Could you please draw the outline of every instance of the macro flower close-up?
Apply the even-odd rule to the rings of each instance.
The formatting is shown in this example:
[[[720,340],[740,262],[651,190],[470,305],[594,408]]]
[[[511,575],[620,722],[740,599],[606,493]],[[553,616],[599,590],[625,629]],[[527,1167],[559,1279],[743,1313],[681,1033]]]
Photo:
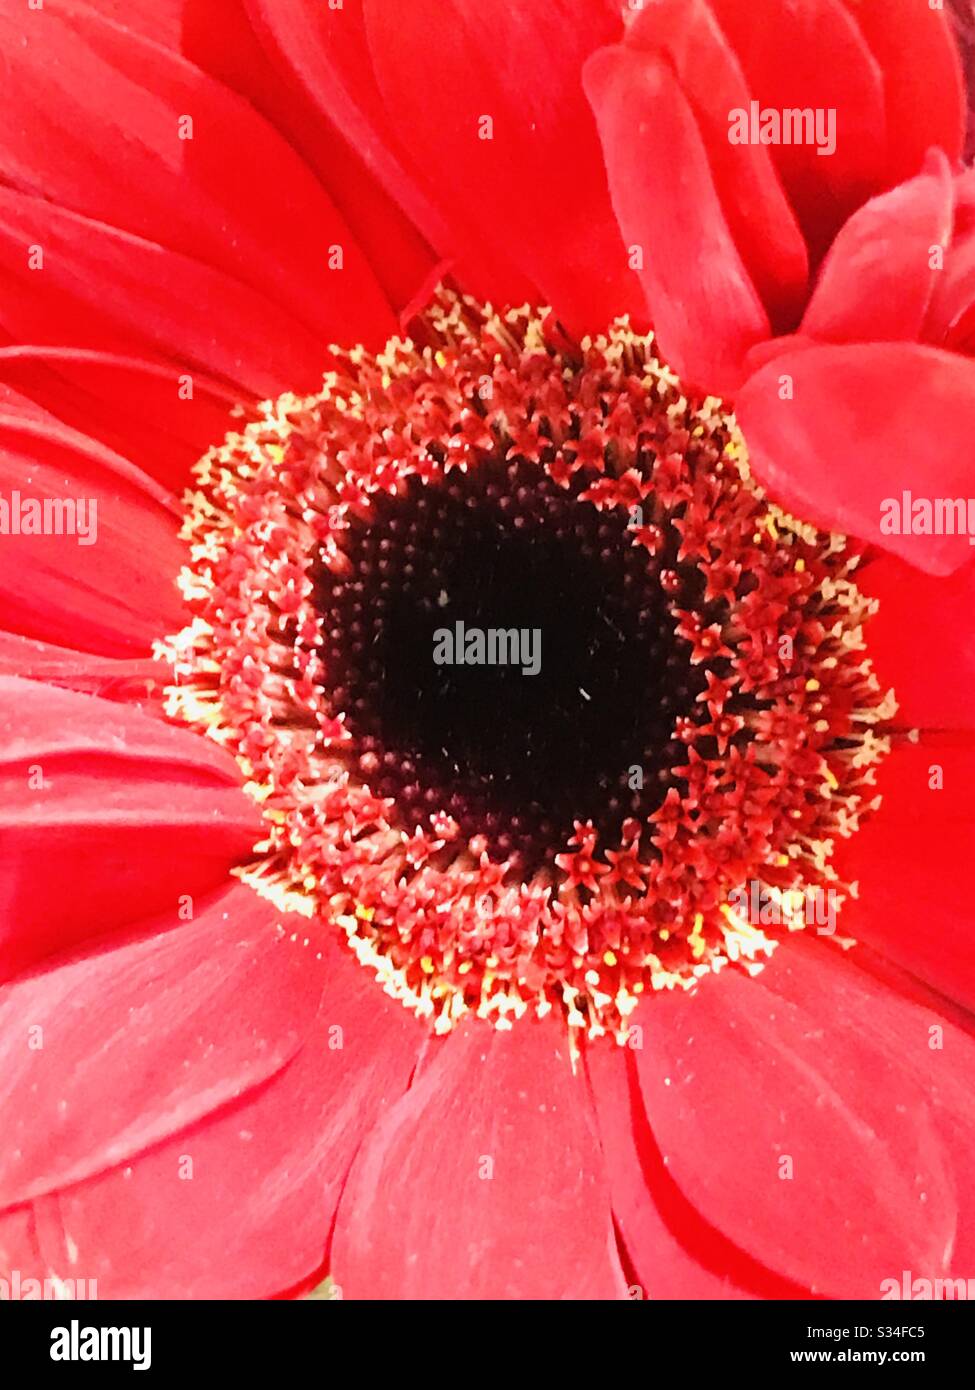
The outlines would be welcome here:
[[[0,0],[0,1293],[33,1281],[44,1296],[158,1300],[813,1300],[975,1297],[975,902],[975,736],[975,189],[967,76],[975,43],[971,6],[918,0]]]

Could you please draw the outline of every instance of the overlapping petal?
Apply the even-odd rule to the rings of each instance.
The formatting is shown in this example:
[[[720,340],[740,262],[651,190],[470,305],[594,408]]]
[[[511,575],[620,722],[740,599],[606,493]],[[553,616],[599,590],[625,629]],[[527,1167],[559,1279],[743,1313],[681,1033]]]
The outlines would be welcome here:
[[[612,1298],[625,1296],[626,1284],[615,1252],[607,1193],[588,1099],[581,1078],[572,1073],[564,1030],[553,1020],[526,1023],[508,1034],[463,1024],[425,1058],[411,1088],[366,1139],[339,1207],[332,1259],[333,1275],[349,1297],[398,1298]]]
[[[278,1073],[294,1055],[318,1002],[322,981],[307,969],[301,950],[273,930],[273,911],[243,887],[223,893],[191,920],[131,943],[4,985],[0,991],[0,1101],[4,1116],[4,1142],[0,1156],[0,1207],[12,1206],[106,1170],[240,1098]]]
[[[176,914],[221,886],[234,865],[246,860],[259,834],[260,817],[241,789],[234,760],[214,746],[139,709],[16,677],[0,677],[0,833],[4,842],[0,864],[0,977],[156,914]]]

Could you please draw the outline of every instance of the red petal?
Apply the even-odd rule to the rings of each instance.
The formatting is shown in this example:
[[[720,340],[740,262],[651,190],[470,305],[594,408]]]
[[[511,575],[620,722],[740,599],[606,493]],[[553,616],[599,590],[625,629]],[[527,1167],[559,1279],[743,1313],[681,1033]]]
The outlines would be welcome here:
[[[570,1065],[563,1024],[526,1020],[506,1034],[480,1022],[461,1025],[445,1042],[437,1043],[409,1092],[367,1138],[339,1205],[331,1270],[347,1297],[359,1298],[457,1299],[611,1298],[625,1295],[625,1283],[613,1246],[609,1209],[588,1099]]]
[[[190,467],[231,429],[231,409],[238,403],[253,403],[253,399],[227,389],[198,371],[187,377],[177,365],[160,357],[154,359],[123,357],[115,353],[79,348],[16,346],[0,348],[0,373],[9,382],[36,399],[63,422],[137,462],[140,468],[177,493],[190,484]]]
[[[710,0],[711,6],[743,68],[752,98],[764,109],[835,110],[835,152],[821,157],[815,143],[772,145],[772,156],[804,232],[814,261],[820,260],[835,232],[863,198],[887,186],[887,142],[883,74],[868,45],[841,0],[800,0],[796,3],[742,4],[740,0]]]
[[[407,133],[413,163],[427,174],[434,198],[453,228],[460,248],[481,246],[531,279],[573,332],[600,331],[616,314],[643,308],[639,286],[629,267],[611,205],[593,117],[582,92],[581,71],[586,55],[621,32],[620,19],[603,0],[563,0],[543,6],[513,6],[506,0],[414,0],[406,7],[365,0],[367,31],[378,81],[395,127]],[[491,138],[484,138],[483,119],[492,121]]]
[[[649,1001],[641,1021],[655,1036],[657,1047],[636,1054],[648,1116],[676,1182],[705,1218],[771,1268],[829,1297],[880,1297],[882,1280],[905,1269],[944,1274],[950,1257],[957,1213],[953,1164],[940,1138],[926,1088],[910,1062],[928,1047],[927,1018],[895,993],[872,985],[834,946],[792,939],[757,979],[729,968],[688,996],[676,993]]]
[[[0,1108],[4,1141],[0,1156],[0,1206],[12,1205],[101,1172],[181,1130],[275,1075],[294,1054],[318,1000],[318,977],[309,978],[303,951],[276,934],[274,910],[240,885],[212,902],[195,920],[133,944],[10,984],[0,990]]]
[[[308,329],[273,302],[233,278],[169,250],[30,197],[0,187],[0,272],[5,287],[0,316],[11,337],[21,343],[70,345],[133,356],[160,353],[226,381],[257,397],[275,396],[287,389],[317,389],[327,360],[326,339]],[[29,268],[38,247],[43,253],[43,270]]]
[[[972,317],[975,303],[975,170],[969,169],[956,177],[954,188],[955,202],[955,216],[951,242],[944,260],[944,267],[937,277],[923,336],[934,345],[953,347],[970,355],[975,339]]]
[[[644,1297],[654,1299],[737,1299],[751,1297],[727,1277],[730,1243],[708,1229],[704,1241],[693,1242],[702,1263],[677,1236],[672,1208],[665,1212],[644,1165],[646,1146],[651,1143],[642,1102],[625,1052],[612,1043],[592,1048],[586,1055],[610,1189],[612,1207]],[[736,1273],[743,1279],[748,1276],[748,1260],[738,1252]]]
[[[971,1098],[971,1077],[975,1069],[975,1020],[971,1014],[957,1007],[863,945],[849,959],[862,971],[855,1003],[849,1010],[855,1025],[867,1031],[876,1026],[870,1015],[874,999],[895,1000],[900,1017],[894,1027],[879,1030],[884,1044],[922,1084],[938,1131],[939,1141],[953,1176],[957,1210],[952,1246],[944,1252],[944,1259],[959,1277],[975,1265],[975,1190],[970,1180],[972,1155],[975,1150],[975,1126]],[[913,1271],[923,1278],[937,1277],[936,1271]]]
[[[144,240],[154,242],[240,282],[326,342],[348,341],[380,346],[394,327],[389,307],[350,232],[320,186],[288,144],[243,99],[173,52],[62,0],[47,0],[43,10],[0,18],[0,42],[8,56],[0,129],[6,177],[19,187]],[[330,247],[343,247],[343,269],[329,270]]]
[[[0,676],[18,676],[83,693],[149,705],[154,698],[158,703],[152,709],[161,707],[162,689],[170,674],[165,665],[148,658],[129,660],[97,657],[89,653],[56,646],[0,630]]]
[[[641,282],[661,348],[685,385],[729,394],[739,381],[741,361],[747,351],[770,332],[768,318],[734,241],[714,186],[706,150],[692,112],[668,64],[620,45],[597,52],[585,66],[585,87],[595,113],[606,159],[614,205],[627,242],[642,252]],[[681,171],[675,184],[674,169]]]
[[[209,0],[204,10],[185,0],[86,0],[87,8],[94,9],[118,26],[171,49],[246,100],[305,161],[350,229],[389,300],[397,310],[412,299],[418,285],[427,279],[433,260],[432,253],[394,198],[385,193],[360,156],[354,135],[351,146],[328,117],[314,91],[304,91],[307,67],[314,69],[318,24],[337,14],[349,28],[357,23],[349,7],[343,13],[323,6],[310,11],[305,0],[279,0],[267,18],[273,28],[280,22],[277,38],[266,30],[262,17],[255,14],[251,25],[241,0]],[[278,50],[278,37],[295,60],[293,68]],[[325,81],[324,88],[334,94],[338,81]]]
[[[975,856],[975,808],[970,797],[975,769],[975,749],[948,736],[924,736],[920,746],[900,743],[879,770],[876,783],[883,803],[850,840],[837,840],[833,862],[842,879],[859,883],[859,897],[844,904],[839,923],[841,933],[864,941],[967,1009],[975,1009],[975,907],[971,886],[971,865]]]
[[[843,0],[883,71],[887,135],[886,181],[890,186],[916,173],[929,147],[939,145],[952,161],[961,158],[966,119],[964,81],[949,18],[943,7],[917,0]]]
[[[59,1194],[61,1228],[46,1250],[54,1267],[64,1274],[75,1264],[97,1279],[100,1298],[264,1298],[299,1284],[322,1266],[337,1199],[354,1153],[378,1116],[404,1093],[426,1031],[402,1006],[388,999],[374,979],[334,942],[334,932],[316,923],[325,960],[320,964],[313,945],[304,952],[305,968],[326,989],[315,1022],[295,1059],[265,1087],[144,1155],[123,1170],[117,1169]]]
[[[744,432],[755,473],[778,502],[797,514],[827,528],[849,533],[900,555],[930,574],[949,574],[973,557],[966,535],[888,535],[881,532],[885,501],[900,504],[905,489],[917,499],[965,498],[971,491],[971,440],[975,434],[975,363],[954,354],[919,345],[894,342],[817,347],[780,355],[747,380],[736,401],[736,414]],[[793,399],[781,399],[782,381],[791,382]]]
[[[259,814],[241,790],[235,762],[208,741],[135,709],[7,676],[0,679],[0,832],[5,849],[0,857],[0,900],[5,906],[0,928],[0,976],[92,937],[160,913],[174,913],[184,896],[201,897],[223,883],[231,866],[247,858],[260,832]]]
[[[824,262],[815,289],[799,330],[801,334],[831,342],[860,342],[919,338],[936,281],[943,271],[932,268],[932,247],[946,248],[952,231],[953,209],[952,173],[943,153],[933,151],[924,172],[890,192],[866,202],[841,229]]]
[[[774,325],[782,329],[798,320],[807,287],[808,259],[803,237],[785,195],[767,145],[732,145],[729,140],[729,111],[747,107],[750,96],[741,68],[705,0],[659,0],[637,14],[627,33],[626,45],[665,55],[675,71],[701,133],[717,194],[735,243]],[[694,293],[697,285],[692,281],[686,292]]]
[[[866,648],[883,687],[893,687],[898,702],[897,725],[929,731],[975,729],[975,642],[971,637],[975,602],[975,565],[969,563],[948,578],[923,575],[904,562],[891,556],[878,556],[856,573],[858,588],[879,601],[879,610],[865,625]]]
[[[0,414],[0,490],[6,515],[2,543],[4,560],[0,575],[0,627],[33,638],[108,656],[147,656],[154,640],[182,626],[185,616],[175,581],[186,554],[178,538],[178,513],[167,492],[125,460],[62,425],[25,416]],[[59,509],[49,515],[49,525],[75,526],[75,534],[16,534],[15,525],[24,526],[33,508],[42,519],[44,502]]]
[[[444,223],[421,188],[375,85],[360,6],[308,6],[305,0],[243,0],[256,34],[239,34],[240,24],[234,24],[235,42],[231,48],[222,41],[221,25],[213,23],[209,10],[183,39],[185,53],[242,93],[286,135],[314,171],[347,222],[395,307],[401,310],[428,276],[434,261],[429,246],[447,251],[450,239]]]

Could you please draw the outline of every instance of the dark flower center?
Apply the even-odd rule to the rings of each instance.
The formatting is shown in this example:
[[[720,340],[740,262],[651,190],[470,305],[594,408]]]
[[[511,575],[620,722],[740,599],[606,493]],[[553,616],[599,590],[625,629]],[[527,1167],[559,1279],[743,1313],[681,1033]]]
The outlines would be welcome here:
[[[684,749],[673,735],[676,716],[692,717],[705,678],[689,660],[690,644],[676,636],[669,595],[661,588],[661,573],[675,564],[679,538],[672,529],[656,557],[631,544],[626,513],[605,513],[578,499],[583,480],[559,488],[537,464],[494,462],[440,489],[411,480],[400,495],[380,498],[369,523],[354,522],[343,549],[353,564],[351,578],[322,571],[317,582],[334,697],[361,752],[360,766],[376,794],[394,799],[408,821],[444,808],[466,838],[483,834],[490,854],[505,858],[527,881],[543,862],[553,863],[579,820],[590,821],[603,843],[616,843],[627,816],[644,819],[662,803]],[[693,583],[673,572],[683,605],[694,602]],[[445,638],[449,662],[433,659]]]

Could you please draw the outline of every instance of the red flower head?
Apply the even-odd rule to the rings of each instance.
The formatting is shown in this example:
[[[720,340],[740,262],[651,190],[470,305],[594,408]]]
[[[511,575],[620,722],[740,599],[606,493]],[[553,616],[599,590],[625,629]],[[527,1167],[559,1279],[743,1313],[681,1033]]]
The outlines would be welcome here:
[[[263,1297],[308,1291],[328,1272],[348,1297],[742,1297],[881,1296],[887,1279],[965,1277],[975,1265],[972,928],[972,569],[960,536],[883,530],[883,500],[968,486],[975,190],[964,165],[960,64],[945,16],[921,0],[780,3],[455,0],[213,0],[50,0],[0,16],[6,82],[0,104],[0,769],[5,789],[0,870],[0,1274],[96,1283],[100,1296]],[[813,144],[782,143],[784,112],[809,108]],[[761,141],[767,112],[779,113],[778,142]]]

